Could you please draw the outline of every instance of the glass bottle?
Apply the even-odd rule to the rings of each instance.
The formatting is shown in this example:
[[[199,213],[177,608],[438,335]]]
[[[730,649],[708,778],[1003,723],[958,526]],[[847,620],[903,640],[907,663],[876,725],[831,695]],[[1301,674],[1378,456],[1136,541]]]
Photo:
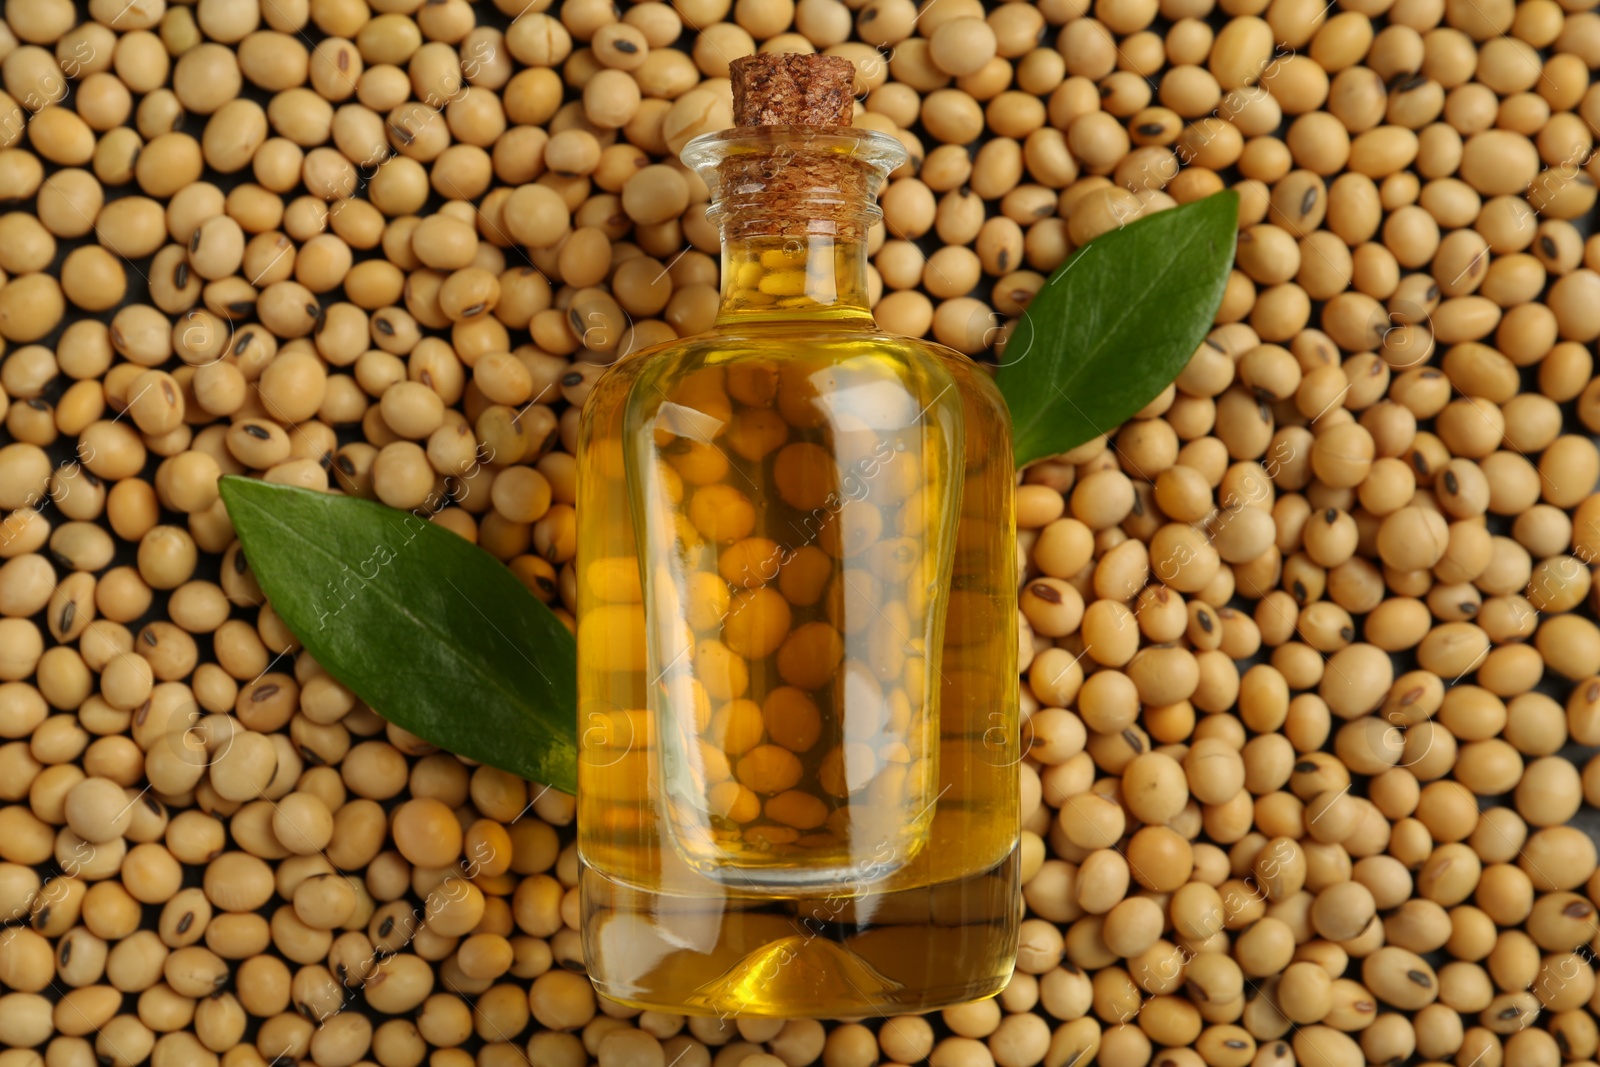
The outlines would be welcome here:
[[[928,1010],[997,993],[1012,973],[1020,917],[1016,559],[1009,416],[988,374],[964,356],[928,341],[884,335],[872,319],[867,296],[867,240],[881,180],[906,157],[897,140],[850,127],[854,66],[832,56],[758,55],[734,63],[735,128],[691,141],[682,157],[706,179],[722,231],[722,301],[711,332],[631,354],[598,380],[584,411],[579,443],[578,625],[580,725],[578,824],[585,963],[599,993],[632,1006],[676,1013],[851,1017]]]

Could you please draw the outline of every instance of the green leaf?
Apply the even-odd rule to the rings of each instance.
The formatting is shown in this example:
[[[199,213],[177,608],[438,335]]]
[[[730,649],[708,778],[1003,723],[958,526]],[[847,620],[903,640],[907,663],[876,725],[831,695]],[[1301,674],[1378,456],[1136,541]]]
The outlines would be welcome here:
[[[276,612],[319,663],[384,718],[444,749],[571,793],[576,789],[576,643],[569,630],[496,559],[452,532],[411,514],[368,501],[232,476],[222,479],[221,492],[249,564]]]
[[[1176,378],[1212,326],[1232,267],[1237,230],[1238,194],[1226,192],[1155,214],[1099,236],[1067,260],[1033,298],[1008,343],[996,380],[1011,410],[1017,466],[1062,453],[1111,430],[1145,406]]]

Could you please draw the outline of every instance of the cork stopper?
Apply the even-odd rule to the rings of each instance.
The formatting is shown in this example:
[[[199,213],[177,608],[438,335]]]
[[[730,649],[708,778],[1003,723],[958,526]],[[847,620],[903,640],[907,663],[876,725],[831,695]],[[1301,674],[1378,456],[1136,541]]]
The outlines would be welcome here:
[[[734,124],[739,127],[785,125],[831,127],[850,126],[853,116],[855,65],[847,58],[814,54],[790,54],[768,53],[741,57],[730,64]]]
[[[823,55],[759,54],[735,59],[730,66],[734,128],[703,136],[685,147],[684,161],[703,175],[714,194],[713,206],[726,240],[818,238],[859,241],[880,213],[872,201],[880,180],[905,158],[898,141],[881,134],[850,128],[854,115],[855,65],[848,59]]]

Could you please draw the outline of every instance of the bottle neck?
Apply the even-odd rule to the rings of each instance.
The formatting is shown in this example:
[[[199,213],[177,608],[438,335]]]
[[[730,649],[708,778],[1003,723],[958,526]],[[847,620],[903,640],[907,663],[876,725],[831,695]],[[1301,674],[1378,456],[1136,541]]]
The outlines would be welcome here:
[[[737,128],[699,137],[685,148],[682,159],[702,176],[714,196],[709,216],[720,226],[722,238],[722,293],[717,325],[757,321],[820,321],[872,324],[867,291],[867,244],[870,227],[882,216],[874,200],[885,176],[906,158],[901,143],[880,133],[844,127],[761,126]]]
[[[738,322],[828,319],[834,322],[872,323],[867,287],[866,219],[841,234],[825,220],[810,220],[816,230],[799,234],[737,232],[732,219],[725,220],[722,247],[722,290],[717,322],[719,326]]]

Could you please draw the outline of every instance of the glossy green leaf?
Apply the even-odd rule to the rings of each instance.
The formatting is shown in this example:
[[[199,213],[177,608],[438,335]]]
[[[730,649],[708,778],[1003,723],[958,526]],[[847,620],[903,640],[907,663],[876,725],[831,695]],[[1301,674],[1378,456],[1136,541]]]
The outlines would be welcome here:
[[[1146,405],[1177,377],[1212,325],[1232,267],[1237,231],[1238,194],[1225,192],[1144,218],[1098,237],[1068,259],[1033,298],[1008,343],[997,380],[1012,414],[1015,453],[1018,466],[1066,451],[1116,427]]]
[[[412,514],[360,499],[229,477],[221,482],[221,491],[250,567],[277,613],[322,666],[384,718],[446,750],[570,792],[576,789],[576,644],[568,629],[495,558],[453,533]]]

